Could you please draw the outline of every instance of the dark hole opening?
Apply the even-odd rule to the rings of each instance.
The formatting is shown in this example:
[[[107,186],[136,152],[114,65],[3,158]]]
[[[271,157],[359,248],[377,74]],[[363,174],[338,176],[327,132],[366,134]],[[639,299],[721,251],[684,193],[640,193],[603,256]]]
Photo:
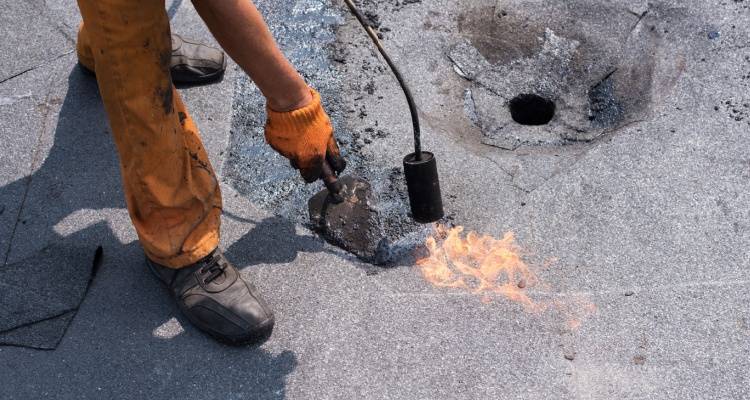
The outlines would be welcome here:
[[[510,100],[509,107],[513,120],[522,125],[544,125],[550,122],[554,116],[556,107],[554,102],[550,100],[535,94],[521,94]]]

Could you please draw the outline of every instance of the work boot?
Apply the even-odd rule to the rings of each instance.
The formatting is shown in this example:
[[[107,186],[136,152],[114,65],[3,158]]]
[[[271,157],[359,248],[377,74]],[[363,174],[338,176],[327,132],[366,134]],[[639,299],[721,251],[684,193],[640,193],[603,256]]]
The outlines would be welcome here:
[[[173,83],[181,84],[201,84],[220,80],[225,71],[227,62],[224,52],[222,50],[187,40],[176,34],[172,34],[172,49],[170,69]]]
[[[254,286],[242,278],[238,270],[225,258],[220,250],[216,249],[206,257],[194,264],[178,269],[171,269],[147,259],[147,264],[153,273],[168,287],[182,312],[194,325],[219,341],[234,345],[249,344],[263,340],[270,336],[274,323],[273,314]]]
[[[170,69],[172,82],[176,84],[198,85],[205,84],[221,80],[225,71],[227,62],[224,52],[222,50],[205,45],[189,41],[176,34],[171,34],[172,48],[170,63]],[[79,66],[87,73],[94,75],[94,71],[88,68],[79,62]]]

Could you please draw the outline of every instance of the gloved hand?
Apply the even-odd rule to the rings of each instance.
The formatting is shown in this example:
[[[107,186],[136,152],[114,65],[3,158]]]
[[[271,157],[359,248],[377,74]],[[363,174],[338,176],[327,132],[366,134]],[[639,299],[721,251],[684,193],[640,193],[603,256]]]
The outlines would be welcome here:
[[[339,148],[333,136],[333,128],[328,116],[322,107],[320,94],[311,87],[312,101],[303,108],[285,112],[277,112],[267,107],[267,120],[265,128],[265,137],[268,144],[275,150],[285,157],[289,159],[293,167],[300,170],[300,174],[306,182],[311,183],[321,178],[323,161],[327,161],[336,172],[342,172],[347,164],[340,154]]]

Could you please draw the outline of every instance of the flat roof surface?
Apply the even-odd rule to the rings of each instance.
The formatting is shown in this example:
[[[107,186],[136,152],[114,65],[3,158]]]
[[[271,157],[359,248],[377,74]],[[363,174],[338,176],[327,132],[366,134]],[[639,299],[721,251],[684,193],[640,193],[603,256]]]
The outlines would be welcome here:
[[[742,1],[707,2],[698,0],[645,2],[428,0],[391,2],[365,1],[361,6],[377,22],[387,47],[417,96],[427,149],[437,154],[445,206],[453,224],[501,239],[510,230],[543,284],[524,289],[539,304],[565,304],[536,314],[501,295],[436,287],[425,281],[410,255],[388,268],[371,266],[324,242],[304,226],[305,197],[319,188],[304,185],[285,167],[289,164],[261,147],[262,101],[253,85],[232,62],[221,84],[180,90],[223,181],[225,215],[221,235],[226,254],[259,288],[276,312],[276,326],[271,340],[256,348],[231,348],[214,342],[187,322],[148,270],[124,205],[117,156],[94,80],[76,68],[75,39],[79,18],[75,4],[61,1],[6,2],[0,25],[0,244],[9,264],[62,240],[102,244],[105,258],[96,279],[56,351],[0,346],[0,398],[334,399],[741,399],[750,397],[750,4]],[[534,26],[589,46],[608,24],[618,30],[629,13],[638,25],[632,31],[650,28],[651,85],[641,95],[650,101],[626,123],[603,130],[595,137],[565,138],[508,124],[522,140],[515,149],[501,149],[490,118],[501,118],[484,108],[498,95],[497,109],[505,107],[500,94],[457,72],[449,54],[460,42],[476,47],[496,71],[539,52]],[[403,199],[397,196],[401,159],[410,149],[410,123],[400,90],[343,4],[323,0],[257,1],[285,51],[313,86],[319,87],[356,172],[366,175],[383,193],[384,217],[406,225],[393,227],[395,240],[423,232],[427,228],[407,223]],[[189,1],[169,3],[173,31],[184,36],[214,43]],[[488,43],[466,17],[480,13],[509,18],[511,30],[487,30]],[[258,192],[256,172],[287,191]],[[592,14],[565,19],[575,7],[591,5]],[[632,36],[623,30],[623,47]]]

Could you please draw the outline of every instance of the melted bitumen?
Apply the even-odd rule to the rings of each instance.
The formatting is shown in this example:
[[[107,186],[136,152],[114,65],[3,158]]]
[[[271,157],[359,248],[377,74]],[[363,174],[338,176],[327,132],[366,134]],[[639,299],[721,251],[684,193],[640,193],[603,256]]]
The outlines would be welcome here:
[[[595,85],[589,92],[589,97],[590,111],[589,118],[594,126],[601,127],[606,127],[615,125],[623,119],[625,111],[623,106],[616,97],[614,87],[614,82],[611,75]]]
[[[340,194],[342,201],[336,201],[331,198],[328,191],[324,189],[310,199],[308,203],[309,215],[314,230],[322,235],[327,241],[344,249],[356,255],[367,262],[380,263],[379,250],[386,246],[379,217],[377,211],[374,207],[375,197],[368,182],[350,176],[345,176],[338,179],[342,186]]]

